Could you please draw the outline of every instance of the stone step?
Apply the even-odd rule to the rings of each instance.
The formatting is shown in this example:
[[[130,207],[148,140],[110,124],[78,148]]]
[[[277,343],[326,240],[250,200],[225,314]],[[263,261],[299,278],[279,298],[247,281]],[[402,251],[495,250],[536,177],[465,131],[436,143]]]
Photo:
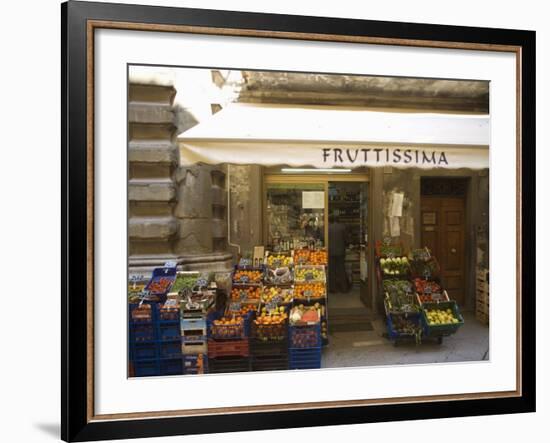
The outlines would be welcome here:
[[[144,84],[130,83],[128,99],[130,103],[153,103],[159,105],[172,105],[176,94],[176,90],[173,86],[163,85]]]
[[[169,202],[175,200],[176,194],[175,186],[170,178],[163,179],[157,178],[155,179],[133,179],[129,180],[128,189],[128,199],[131,201],[162,201]]]
[[[154,239],[167,240],[176,234],[177,232],[178,225],[174,217],[138,217],[134,216],[129,218],[128,234],[131,239]]]
[[[151,163],[162,163],[177,164],[177,147],[169,140],[132,140],[128,146],[128,159],[130,162]]]
[[[171,124],[174,120],[174,115],[170,104],[166,104],[160,105],[156,103],[130,102],[128,108],[128,121],[131,123],[153,123],[158,124],[162,123]]]

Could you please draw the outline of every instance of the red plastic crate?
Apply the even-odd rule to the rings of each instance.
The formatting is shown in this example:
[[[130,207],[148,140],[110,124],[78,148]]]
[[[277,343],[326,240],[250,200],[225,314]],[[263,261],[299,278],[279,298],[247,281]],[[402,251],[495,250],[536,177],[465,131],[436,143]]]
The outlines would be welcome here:
[[[249,347],[249,342],[248,338],[243,340],[223,340],[225,341],[208,340],[208,358],[215,358],[227,356],[240,356],[245,357],[249,356],[250,352]]]

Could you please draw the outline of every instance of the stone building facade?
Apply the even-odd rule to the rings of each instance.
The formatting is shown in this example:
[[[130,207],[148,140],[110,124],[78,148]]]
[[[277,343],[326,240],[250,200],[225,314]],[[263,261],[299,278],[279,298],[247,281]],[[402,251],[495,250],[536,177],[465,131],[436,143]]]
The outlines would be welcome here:
[[[182,110],[173,104],[177,89],[172,85],[134,82],[129,84],[128,129],[129,138],[128,153],[128,244],[129,266],[131,271],[147,272],[169,260],[175,260],[181,270],[228,271],[237,255],[252,251],[253,247],[263,243],[263,167],[236,165],[179,167],[176,136],[198,122],[192,118],[182,118]],[[286,73],[243,72],[244,85],[236,101],[252,103],[311,104],[368,108],[415,110],[442,112],[488,113],[488,87],[478,82],[460,82],[431,80],[368,78],[314,75],[308,77]],[[394,191],[404,192],[405,199],[399,237],[394,239],[409,247],[421,247],[420,222],[420,183],[422,178],[442,174],[436,170],[373,168],[369,172],[371,199],[369,203],[371,244],[388,236],[387,213],[387,197]],[[488,171],[447,170],[444,175],[468,178],[466,247],[468,275],[473,276],[480,259],[478,249],[486,249],[480,260],[488,261],[488,230],[489,182]],[[377,289],[372,268],[370,277],[373,305]],[[474,280],[470,278],[468,293],[473,294]],[[219,105],[211,103],[212,114],[220,109]],[[222,78],[213,71],[213,79]]]

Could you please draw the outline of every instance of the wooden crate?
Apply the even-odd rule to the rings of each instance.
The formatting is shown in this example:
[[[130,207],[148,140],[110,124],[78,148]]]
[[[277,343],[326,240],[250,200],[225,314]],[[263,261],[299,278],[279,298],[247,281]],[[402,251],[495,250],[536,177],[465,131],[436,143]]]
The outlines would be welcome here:
[[[484,313],[480,311],[476,311],[476,319],[482,323],[485,324],[489,325],[489,315],[488,313]]]

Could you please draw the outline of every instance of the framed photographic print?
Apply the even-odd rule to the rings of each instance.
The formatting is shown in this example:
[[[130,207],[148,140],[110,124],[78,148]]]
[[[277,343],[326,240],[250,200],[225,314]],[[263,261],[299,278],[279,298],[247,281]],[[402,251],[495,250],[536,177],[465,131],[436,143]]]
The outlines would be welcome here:
[[[535,33],[525,31],[69,1],[62,5],[62,220],[62,439],[80,441],[526,412],[535,411],[535,168]]]

